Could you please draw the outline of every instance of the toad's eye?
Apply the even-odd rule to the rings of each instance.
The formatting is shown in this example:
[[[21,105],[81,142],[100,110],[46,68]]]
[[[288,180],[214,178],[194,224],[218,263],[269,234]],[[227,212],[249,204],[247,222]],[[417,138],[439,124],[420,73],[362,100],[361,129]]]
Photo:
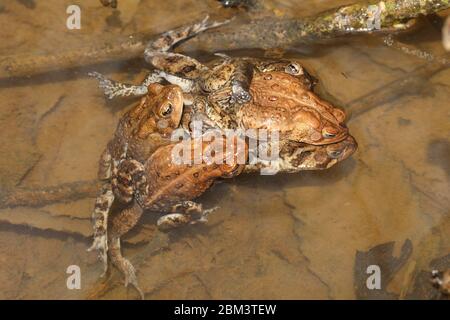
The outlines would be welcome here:
[[[292,75],[299,75],[303,74],[303,70],[301,66],[299,64],[295,63],[289,63],[285,68],[285,72]]]
[[[340,150],[330,150],[328,153],[331,158],[337,158],[341,155],[342,151]]]
[[[322,136],[325,138],[334,138],[337,134],[337,130],[331,127],[327,127],[322,130]]]
[[[173,107],[171,103],[169,103],[165,105],[161,108],[160,113],[163,117],[167,117],[168,116],[172,113],[173,109]]]

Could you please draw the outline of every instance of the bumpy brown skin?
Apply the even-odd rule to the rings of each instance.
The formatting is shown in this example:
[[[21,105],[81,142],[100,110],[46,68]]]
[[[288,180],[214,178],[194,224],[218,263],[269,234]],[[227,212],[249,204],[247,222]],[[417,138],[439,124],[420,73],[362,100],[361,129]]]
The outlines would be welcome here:
[[[158,149],[149,159],[145,164],[144,168],[147,180],[148,186],[144,193],[139,194],[137,201],[146,209],[162,212],[166,211],[174,205],[186,200],[191,200],[199,196],[210,187],[215,180],[220,177],[231,177],[237,175],[243,170],[245,162],[241,164],[237,163],[237,153],[215,153],[215,157],[220,160],[231,159],[230,163],[224,163],[220,164],[216,163],[208,164],[203,161],[201,164],[175,164],[172,158],[172,152],[177,145],[178,147],[191,145],[192,155],[192,159],[194,154],[193,150],[196,147],[206,150],[212,143],[204,140],[203,143],[200,138],[189,141],[183,141],[178,144],[165,146]],[[226,146],[226,138],[221,138],[214,143],[223,145],[224,150]],[[242,152],[244,156],[243,160],[245,161],[246,149],[243,148]],[[244,147],[246,142],[241,142]]]
[[[160,71],[158,75],[171,83],[177,83],[194,97],[191,119],[206,120],[207,126],[225,129],[264,129],[280,131],[282,139],[303,143],[318,145],[334,143],[344,140],[349,135],[345,123],[345,113],[317,97],[312,91],[316,81],[297,60],[276,60],[241,57],[236,58],[218,54],[221,58],[205,65],[191,57],[168,51],[180,41],[185,39],[189,33],[192,37],[192,32],[179,32],[169,31],[161,39],[151,42],[143,54],[147,62]],[[114,87],[108,92],[115,92]]]
[[[168,145],[171,141],[171,133],[178,128],[181,120],[183,109],[183,94],[180,88],[174,85],[168,85],[164,86],[156,83],[149,85],[147,94],[138,105],[126,113],[120,120],[113,139],[109,143],[105,152],[110,154],[111,180],[113,190],[116,197],[123,202],[127,202],[131,196],[132,190],[130,190],[131,179],[130,175],[122,174],[118,175],[118,167],[124,159],[132,159],[143,164],[153,152],[161,146]],[[101,162],[99,173],[99,177],[105,176],[104,171],[105,163]]]
[[[148,86],[148,93],[137,106],[125,114],[120,120],[114,136],[108,145],[100,161],[99,178],[106,181],[101,193],[97,199],[94,214],[94,245],[90,248],[98,250],[106,272],[108,252],[112,261],[125,275],[126,284],[131,283],[140,291],[134,269],[130,262],[120,254],[120,237],[128,232],[138,221],[144,210],[156,211],[160,213],[171,213],[166,218],[162,217],[157,224],[163,226],[174,226],[205,221],[210,210],[203,210],[200,205],[190,201],[204,192],[219,177],[228,177],[241,172],[244,167],[233,161],[229,164],[218,165],[214,164],[174,165],[171,156],[171,150],[179,144],[171,144],[170,134],[180,125],[183,109],[183,93],[177,85],[161,85],[156,83]],[[115,198],[130,206],[108,220],[108,212]],[[219,159],[228,159],[230,154],[216,154]],[[209,144],[206,140],[200,148],[207,148]],[[199,140],[191,143],[199,146]],[[239,152],[248,155],[245,149]],[[232,161],[237,155],[231,155]]]
[[[234,129],[239,127],[240,118],[238,113],[248,102],[253,100],[251,94],[251,87],[253,84],[253,80],[268,72],[274,72],[286,75],[288,81],[291,80],[306,90],[312,91],[317,80],[313,77],[297,62],[293,60],[276,60],[249,58],[245,57],[243,58],[225,58],[218,61],[211,65],[206,71],[202,71],[195,80],[197,86],[192,90],[193,94],[196,99],[194,105],[194,111],[206,114],[212,122],[212,126],[218,127],[224,129]],[[238,88],[243,88],[249,92],[246,100],[242,101],[237,100],[233,92],[233,88],[237,82],[239,84]],[[275,90],[269,87],[265,87],[266,92]],[[267,115],[260,114],[261,117],[265,117],[261,121],[267,120]]]
[[[235,129],[240,124],[245,129],[257,129],[262,128],[272,130],[280,129],[287,134],[287,139],[298,142],[320,145],[342,141],[347,135],[347,129],[343,123],[345,116],[344,112],[321,100],[311,92],[316,81],[297,60],[258,59],[249,57],[230,57],[219,53],[220,58],[207,64],[203,64],[192,57],[169,51],[178,43],[223,23],[208,23],[207,18],[202,21],[191,25],[166,32],[159,38],[149,43],[144,52],[145,60],[155,69],[140,86],[119,83],[108,79],[97,73],[91,74],[100,81],[100,86],[110,98],[118,96],[141,95],[145,92],[145,83],[164,80],[179,85],[183,91],[190,94],[193,98],[192,114],[189,118],[193,120],[202,120],[209,127],[215,127],[223,129]],[[297,108],[282,105],[287,101],[295,103]],[[264,82],[259,79],[272,76],[274,79]],[[276,97],[279,101],[266,102],[268,98]],[[245,116],[245,112],[255,117],[255,121],[249,116]],[[290,123],[284,123],[288,117]],[[304,100],[300,96],[308,96]],[[257,96],[252,98],[253,93]]]
[[[125,144],[127,144],[127,156],[138,161],[145,162],[152,153],[161,145],[166,145],[170,143],[170,134],[179,126],[183,110],[183,93],[179,87],[175,85],[162,85],[155,83],[148,86],[148,92],[138,105],[126,113],[120,120],[113,138],[109,143],[107,149],[111,154],[113,159],[118,159],[123,149]],[[171,108],[171,112],[166,116],[162,113],[167,113]]]
[[[319,98],[313,91],[316,81],[298,62],[286,60],[265,60],[249,58],[225,58],[198,74],[195,80],[196,86],[191,90],[195,98],[190,120],[204,120],[209,127],[217,127],[223,129],[259,129],[276,130],[281,133],[281,138],[286,140],[317,145],[334,143],[345,139],[348,134],[348,130],[344,123],[346,115],[344,111]],[[233,94],[233,81],[240,77],[242,87],[248,84],[249,101],[237,102]],[[206,121],[203,115],[207,116]]]
[[[344,140],[348,134],[348,130],[343,123],[345,119],[345,112],[318,98],[312,91],[316,81],[297,60],[275,60],[246,57],[233,58],[222,54],[220,59],[204,65],[191,57],[175,53],[168,52],[174,45],[183,39],[183,35],[169,31],[166,36],[150,44],[144,54],[146,61],[158,70],[161,77],[172,83],[177,83],[194,97],[191,119],[207,121],[207,126],[225,129],[258,129],[279,130],[287,140],[318,145],[333,143]],[[108,92],[121,92],[111,87]]]
[[[348,130],[344,123],[345,113],[341,110],[320,99],[311,90],[295,77],[283,72],[274,71],[255,74],[250,87],[250,92],[252,96],[252,100],[241,107],[237,114],[238,127],[245,128],[275,130],[280,132],[280,139],[305,143],[315,145],[320,145],[334,143],[344,140],[348,135]]]
[[[208,125],[224,129],[231,129],[235,128],[281,130],[283,142],[309,143],[319,145],[335,143],[345,140],[348,135],[346,127],[342,124],[346,115],[341,111],[322,101],[311,93],[315,81],[299,63],[285,60],[268,61],[250,58],[232,58],[224,56],[215,63],[209,66],[204,65],[190,57],[167,51],[178,42],[216,25],[207,23],[206,19],[189,27],[167,32],[159,39],[149,44],[144,54],[147,61],[158,70],[148,76],[143,84],[164,79],[171,83],[180,85],[183,91],[192,95],[193,103],[188,120],[182,122],[188,124],[199,117],[208,120]],[[160,218],[158,225],[167,223],[174,226],[203,221],[206,215],[200,206],[190,201],[205,191],[217,178],[238,173],[242,170],[241,166],[224,167],[215,164],[175,165],[171,158],[173,149],[177,144],[159,147],[143,165],[144,157],[127,141],[125,145],[130,144],[130,157],[119,164],[117,175],[122,182],[116,193],[128,195],[123,198],[131,204],[112,220],[108,241],[110,245],[110,255],[114,264],[125,274],[126,284],[131,283],[139,290],[134,268],[129,261],[120,255],[120,237],[131,229],[138,221],[144,210],[171,213]],[[95,77],[100,80],[100,86],[110,98],[118,96],[141,95],[146,87],[122,84],[107,79],[97,73]],[[308,166],[333,164],[340,159],[338,154],[334,159],[329,153],[317,159],[309,155],[294,153],[289,155],[290,164],[308,160]],[[335,150],[344,148],[345,157],[357,148],[352,138],[348,138],[348,148],[340,146]],[[278,77],[279,83],[273,78],[263,80],[264,76]],[[317,156],[327,152],[327,148],[321,148]],[[200,143],[202,148],[206,147],[204,142],[194,142],[194,145]],[[251,94],[253,80],[255,80],[253,87],[255,98]],[[119,133],[128,141],[127,134]],[[274,88],[273,84],[278,84],[282,88]],[[280,92],[275,101],[271,98]],[[118,156],[123,159],[123,149]],[[222,161],[227,155],[220,155]],[[183,213],[178,213],[177,209],[182,209]],[[151,152],[143,153],[147,157]]]
[[[280,151],[280,155],[278,159],[274,160],[270,163],[259,163],[252,165],[247,165],[243,171],[247,173],[260,171],[262,169],[266,169],[270,166],[277,170],[278,172],[295,173],[307,170],[321,170],[328,169],[351,156],[357,149],[357,144],[354,138],[350,135],[344,140],[336,143],[325,145],[310,145],[293,142],[288,142],[283,145]]]
[[[159,84],[150,84],[148,88],[148,92],[138,105],[126,113],[120,120],[113,138],[108,144],[100,159],[98,177],[104,183],[97,198],[92,216],[94,228],[94,241],[89,250],[97,250],[103,263],[105,273],[107,269],[107,257],[108,245],[107,240],[108,214],[113,203],[116,198],[122,202],[128,202],[132,197],[134,191],[132,187],[133,182],[130,174],[124,174],[123,170],[119,173],[119,168],[126,159],[132,159],[138,163],[143,162],[160,146],[170,144],[170,133],[179,126],[183,109],[183,93],[179,87],[173,85],[163,86]]]
[[[233,150],[226,149],[226,137],[219,137],[211,143],[201,137],[194,139],[180,142],[161,147],[151,155],[142,167],[139,163],[133,160],[125,160],[119,170],[119,175],[123,169],[131,173],[134,193],[134,199],[130,201],[130,205],[112,219],[110,230],[108,234],[109,254],[113,263],[125,276],[125,285],[131,284],[144,296],[138,285],[135,270],[131,263],[120,254],[120,238],[136,225],[144,210],[151,211],[164,215],[158,220],[158,225],[164,227],[174,227],[185,224],[192,224],[206,221],[206,216],[212,210],[203,210],[201,205],[191,201],[207,190],[217,178],[226,178],[235,176],[241,173],[245,165],[246,157],[248,151],[245,142],[236,138]],[[194,159],[194,150],[201,150],[201,155],[208,154],[207,150],[211,150],[214,144],[226,151],[214,153],[214,157],[224,163],[213,162],[209,163],[204,159],[198,163],[178,164],[172,157],[188,145],[190,149],[187,159]]]

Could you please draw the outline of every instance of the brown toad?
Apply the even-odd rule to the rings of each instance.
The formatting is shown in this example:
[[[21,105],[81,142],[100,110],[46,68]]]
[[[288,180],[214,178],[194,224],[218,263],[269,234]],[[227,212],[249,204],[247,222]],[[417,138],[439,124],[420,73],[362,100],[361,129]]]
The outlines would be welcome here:
[[[162,37],[150,43],[145,52],[145,60],[157,69],[149,75],[141,86],[122,84],[105,78],[97,73],[90,74],[100,80],[100,86],[109,97],[145,94],[147,83],[164,80],[180,86],[184,91],[192,94],[194,103],[192,110],[192,120],[200,119],[210,126],[225,129],[234,129],[240,127],[246,129],[254,129],[253,125],[271,130],[289,130],[288,138],[294,141],[316,144],[333,143],[344,139],[349,132],[343,123],[345,116],[343,111],[320,99],[311,92],[316,80],[297,62],[288,60],[270,60],[251,58],[231,58],[221,54],[219,59],[209,64],[205,65],[191,57],[168,51],[177,43],[195,35],[202,31],[221,24],[216,22],[210,25],[205,20],[200,23],[166,32]],[[289,118],[288,128],[275,119],[281,114],[282,117]],[[249,121],[249,115],[258,110],[256,122]],[[285,103],[297,105],[295,110],[286,110]],[[266,100],[278,95],[278,100],[269,105]],[[265,83],[261,79],[271,75],[274,79]],[[275,88],[275,78],[284,80]],[[262,96],[251,96],[261,92]]]
[[[179,87],[175,85],[162,85],[155,83],[148,86],[147,93],[140,103],[126,113],[120,120],[113,138],[108,144],[100,159],[99,178],[105,182],[96,202],[93,215],[94,225],[94,242],[89,250],[98,249],[106,273],[108,252],[112,258],[112,262],[126,275],[126,283],[134,283],[138,289],[133,267],[120,256],[119,237],[132,227],[131,222],[137,223],[137,217],[131,217],[132,213],[147,210],[163,213],[172,212],[158,221],[158,225],[163,228],[180,224],[206,221],[206,215],[212,210],[202,210],[202,206],[190,201],[205,191],[213,182],[215,178],[231,176],[240,172],[245,162],[241,165],[237,165],[232,155],[231,163],[218,164],[173,165],[170,152],[178,143],[173,143],[171,135],[180,123],[183,110],[183,102],[187,101]],[[108,226],[108,214],[114,199],[126,205],[131,202],[141,209],[127,209],[109,221],[112,226]],[[230,160],[229,154],[219,153],[215,156],[219,161]],[[207,149],[207,142],[198,141],[194,143]],[[245,156],[247,151],[239,151]]]
[[[144,164],[135,160],[125,160],[119,165],[118,175],[131,176],[129,187],[133,190],[132,197],[128,198],[129,205],[116,216],[111,219],[111,225],[108,234],[109,254],[112,262],[125,276],[125,285],[131,284],[144,296],[138,285],[135,269],[129,261],[121,255],[120,246],[120,238],[135,226],[144,211],[162,214],[157,223],[159,227],[165,229],[187,224],[193,224],[206,221],[207,216],[213,209],[203,210],[201,205],[192,201],[210,187],[216,179],[233,177],[244,169],[246,152],[245,141],[241,141],[237,138],[234,139],[233,148],[228,148],[224,137],[217,137],[211,142],[200,137],[161,147],[154,152]],[[202,155],[211,154],[211,149],[213,145],[227,151],[214,153],[214,161],[209,161],[213,158],[202,157],[201,162],[196,164],[191,161],[194,157],[195,150],[201,150]],[[189,149],[188,157],[190,161],[178,163],[174,159],[180,146],[184,150]],[[244,155],[243,164],[238,160]],[[127,197],[131,193],[126,192]]]
[[[122,162],[129,158],[144,163],[148,158],[158,147],[169,144],[172,131],[179,126],[183,109],[183,94],[180,88],[174,85],[163,86],[159,84],[150,84],[146,95],[139,104],[126,113],[120,120],[113,137],[102,154],[99,165],[98,179],[104,182],[100,193],[96,201],[93,213],[94,227],[94,242],[89,250],[97,249],[103,262],[105,272],[107,268],[107,253],[108,249],[107,234],[108,213],[116,196],[122,201],[128,201],[130,191],[128,186],[130,177],[118,174],[118,169]]]
[[[328,169],[351,156],[356,151],[358,146],[354,138],[350,135],[344,140],[336,143],[324,145],[311,145],[293,142],[288,142],[280,148],[279,158],[274,161],[268,162],[261,161],[255,164],[250,164],[245,167],[244,172],[256,172],[266,168],[270,168],[274,171],[278,172],[293,173],[297,173],[301,171],[312,170],[321,170]]]

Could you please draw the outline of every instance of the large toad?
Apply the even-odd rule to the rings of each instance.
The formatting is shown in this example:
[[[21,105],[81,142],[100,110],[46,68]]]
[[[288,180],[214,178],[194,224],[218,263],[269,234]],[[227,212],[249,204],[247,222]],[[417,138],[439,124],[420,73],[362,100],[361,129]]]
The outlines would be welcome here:
[[[207,29],[222,24],[217,22],[209,24],[205,21],[166,32],[163,36],[150,43],[145,51],[145,58],[155,69],[145,80],[142,85],[132,85],[119,83],[108,79],[97,73],[90,73],[100,81],[100,86],[108,97],[139,95],[147,94],[147,84],[164,80],[180,86],[184,92],[189,93],[193,103],[191,120],[203,120],[207,126],[224,129],[259,129],[278,130],[284,138],[297,142],[319,145],[333,143],[344,140],[348,134],[348,130],[344,124],[345,113],[319,98],[312,92],[315,80],[298,62],[287,60],[270,60],[251,58],[233,58],[220,54],[218,59],[206,65],[191,57],[169,51],[174,45]]]

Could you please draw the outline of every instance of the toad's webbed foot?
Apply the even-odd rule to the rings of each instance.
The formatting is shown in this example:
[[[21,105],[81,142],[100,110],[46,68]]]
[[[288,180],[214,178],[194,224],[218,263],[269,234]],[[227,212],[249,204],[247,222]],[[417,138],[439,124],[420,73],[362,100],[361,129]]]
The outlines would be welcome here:
[[[144,299],[144,295],[138,284],[135,268],[133,266],[130,261],[123,257],[121,252],[120,239],[123,235],[130,231],[137,223],[142,215],[143,211],[141,207],[135,202],[127,208],[123,210],[111,220],[111,230],[109,234],[109,253],[112,263],[125,275],[125,286],[132,285],[137,289],[142,299]]]
[[[141,85],[135,85],[131,84],[123,83],[113,80],[107,78],[103,75],[97,72],[89,72],[88,75],[95,78],[99,81],[99,88],[103,91],[105,95],[108,99],[112,99],[116,97],[141,96],[147,94],[148,90],[147,88],[149,84],[162,81],[162,78],[157,71],[149,74],[146,78]]]
[[[111,250],[110,248],[111,259],[114,265],[123,273],[124,277],[124,284],[126,288],[130,284],[137,290],[142,300],[144,300],[144,294],[139,286],[136,274],[136,270],[130,261],[122,256],[120,250],[120,238],[113,238],[111,241]]]
[[[214,207],[209,209],[203,210],[202,205],[191,201],[184,201],[172,207],[172,213],[164,215],[157,220],[157,226],[162,230],[167,230],[175,228],[184,225],[201,223],[205,223],[208,221],[207,218],[209,214],[218,209],[218,207]],[[183,211],[181,213],[177,211]]]
[[[144,300],[144,293],[140,287],[139,287],[135,269],[133,265],[128,260],[124,258],[123,260],[124,268],[123,270],[125,279],[124,282],[125,287],[126,287],[130,284],[135,287],[135,288],[138,292],[142,300]]]

